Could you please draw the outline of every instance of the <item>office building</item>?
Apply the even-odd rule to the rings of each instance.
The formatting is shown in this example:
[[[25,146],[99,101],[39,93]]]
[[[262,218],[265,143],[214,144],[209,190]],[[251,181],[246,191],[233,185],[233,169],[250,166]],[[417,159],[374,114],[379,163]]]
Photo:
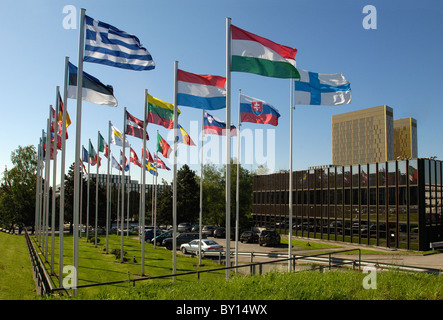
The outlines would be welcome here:
[[[399,119],[393,121],[394,131],[394,158],[398,160],[401,159],[406,159],[417,158],[418,154],[417,141],[417,121],[410,117],[409,118]]]

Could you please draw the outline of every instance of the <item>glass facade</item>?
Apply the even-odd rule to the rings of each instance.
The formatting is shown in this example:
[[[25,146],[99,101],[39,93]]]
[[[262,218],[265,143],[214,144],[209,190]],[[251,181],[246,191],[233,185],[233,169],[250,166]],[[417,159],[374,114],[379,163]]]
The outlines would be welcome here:
[[[288,217],[289,200],[288,193],[289,172],[283,172],[266,175],[258,175],[254,177],[253,219],[256,226],[276,229],[284,234],[292,224],[293,235],[378,246],[416,250],[428,250],[430,242],[443,241],[442,196],[443,169],[441,161],[425,159],[410,159],[412,160],[394,161],[346,166],[334,166],[293,172],[293,221],[289,224]]]

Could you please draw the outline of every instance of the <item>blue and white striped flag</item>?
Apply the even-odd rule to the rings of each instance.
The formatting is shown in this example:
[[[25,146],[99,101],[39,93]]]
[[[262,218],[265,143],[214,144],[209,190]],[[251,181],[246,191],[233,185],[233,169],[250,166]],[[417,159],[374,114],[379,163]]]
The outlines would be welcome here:
[[[86,35],[84,61],[98,63],[120,68],[140,71],[145,70],[150,70],[155,68],[155,64],[150,54],[147,49],[141,46],[139,39],[135,36],[118,29],[106,23],[94,19],[86,15],[85,17],[86,25]]]
[[[300,76],[300,80],[295,80],[295,95],[294,100],[296,105],[335,105],[348,104],[351,102],[352,96],[350,84],[345,78],[342,73],[332,74],[321,74],[298,69]]]

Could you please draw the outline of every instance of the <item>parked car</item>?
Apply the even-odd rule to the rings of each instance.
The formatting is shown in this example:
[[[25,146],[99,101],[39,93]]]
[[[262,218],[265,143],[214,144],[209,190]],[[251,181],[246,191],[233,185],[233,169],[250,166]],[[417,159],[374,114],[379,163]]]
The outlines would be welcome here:
[[[180,232],[191,232],[192,229],[192,225],[189,223],[180,223],[177,227],[177,231]]]
[[[176,242],[177,248],[179,248],[181,244],[187,243],[195,239],[199,239],[199,234],[197,233],[179,233],[176,237]],[[174,238],[170,237],[163,240],[162,245],[166,247],[168,250],[172,250],[173,244],[173,239]],[[206,237],[203,234],[202,237]]]
[[[203,226],[202,230],[202,234],[205,234],[207,236],[213,236],[213,234],[214,230],[218,227],[214,226],[208,225],[207,226]]]
[[[280,235],[274,230],[263,230],[260,235],[259,238],[259,245],[262,246],[264,245],[269,246],[278,246],[280,243]]]
[[[214,230],[213,235],[216,238],[225,238],[226,234],[226,231],[224,227],[219,227]]]
[[[241,243],[246,242],[253,243],[258,242],[259,238],[259,235],[256,233],[252,231],[245,231],[241,234],[240,239]]]
[[[216,241],[208,239],[202,239],[201,242],[201,250],[203,255],[208,252],[222,252],[223,250],[223,246],[217,243]],[[199,241],[200,240],[196,239],[188,243],[185,243],[180,246],[180,249],[184,254],[189,253],[197,254],[199,249]]]
[[[154,244],[154,241],[156,241],[156,245],[161,245],[164,239],[172,237],[172,230],[168,230],[168,231],[157,234],[157,236],[156,237],[151,239],[151,243]]]

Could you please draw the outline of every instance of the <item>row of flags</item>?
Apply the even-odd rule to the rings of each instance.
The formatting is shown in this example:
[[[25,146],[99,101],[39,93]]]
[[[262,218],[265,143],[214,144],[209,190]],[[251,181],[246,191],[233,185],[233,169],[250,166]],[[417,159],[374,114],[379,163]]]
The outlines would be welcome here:
[[[331,74],[321,74],[300,69],[296,65],[295,57],[297,49],[282,45],[234,26],[227,20],[227,46],[230,51],[227,60],[227,77],[231,71],[251,73],[274,78],[291,79],[291,96],[295,93],[295,99],[291,101],[291,109],[293,104],[316,105],[336,105],[351,103],[351,91],[350,84],[341,73]],[[176,63],[175,88],[175,105],[152,96],[146,92],[147,109],[146,122],[156,124],[177,132],[173,143],[179,142],[191,146],[196,145],[178,121],[179,111],[177,105],[186,106],[203,110],[203,122],[204,132],[210,134],[225,135],[229,124],[229,137],[237,134],[237,128],[230,124],[230,78],[215,75],[197,74],[178,69]],[[82,8],[80,35],[85,32],[85,41],[81,40],[79,50],[79,61],[91,62],[124,69],[140,71],[155,69],[155,64],[151,55],[147,49],[142,47],[138,38],[111,25],[87,16]],[[100,80],[69,63],[68,70],[67,98],[77,99],[77,108],[81,108],[81,99],[97,104],[116,107],[118,103],[112,86],[103,84]],[[110,123],[110,143],[122,146],[122,158],[125,158],[125,164],[116,160],[107,149],[105,140],[100,135],[98,150],[105,153],[113,168],[124,171],[122,167],[129,163],[124,155],[126,146],[130,147],[130,161],[142,167],[137,155],[124,138],[126,134],[142,139],[144,143],[149,138],[144,122],[125,110],[125,123],[124,134]],[[280,115],[277,109],[266,101],[240,94],[239,106],[240,122],[249,122],[277,126]],[[144,168],[156,176],[158,168],[170,170],[158,156],[152,157],[143,145],[142,155],[145,159]],[[169,158],[173,149],[157,131],[157,150],[164,158]],[[87,155],[88,163],[100,165],[100,160],[90,141],[89,151],[83,148],[85,160]],[[215,117],[206,111],[227,109],[225,122]],[[74,267],[78,269],[78,239],[74,236]],[[230,187],[230,172],[227,166],[226,189],[227,204],[229,203]],[[226,227],[228,240],[230,231],[230,206],[226,206]],[[81,124],[77,123],[76,139],[80,139]],[[74,199],[74,217],[78,216],[79,209]],[[54,136],[56,140],[63,122],[56,131],[54,122]],[[173,274],[176,270],[174,252],[173,259]],[[174,157],[174,180],[176,176],[176,162]],[[77,142],[76,147],[76,163],[79,151]],[[120,249],[123,257],[123,235]],[[59,111],[64,109],[60,98]],[[173,211],[173,222],[176,217],[175,205]],[[226,146],[230,156],[230,141]],[[225,250],[230,251],[229,239]],[[292,144],[290,166],[292,173]],[[78,195],[78,181],[74,193]],[[292,115],[291,117],[291,142],[292,140]],[[74,218],[74,228],[79,222]],[[290,193],[293,185],[289,180]],[[173,195],[175,201],[176,192],[174,188]],[[289,242],[289,255],[292,247]],[[77,284],[78,276],[73,282]],[[292,220],[292,209],[289,215]],[[81,90],[77,89],[80,82]],[[142,261],[142,275],[144,265]]]

